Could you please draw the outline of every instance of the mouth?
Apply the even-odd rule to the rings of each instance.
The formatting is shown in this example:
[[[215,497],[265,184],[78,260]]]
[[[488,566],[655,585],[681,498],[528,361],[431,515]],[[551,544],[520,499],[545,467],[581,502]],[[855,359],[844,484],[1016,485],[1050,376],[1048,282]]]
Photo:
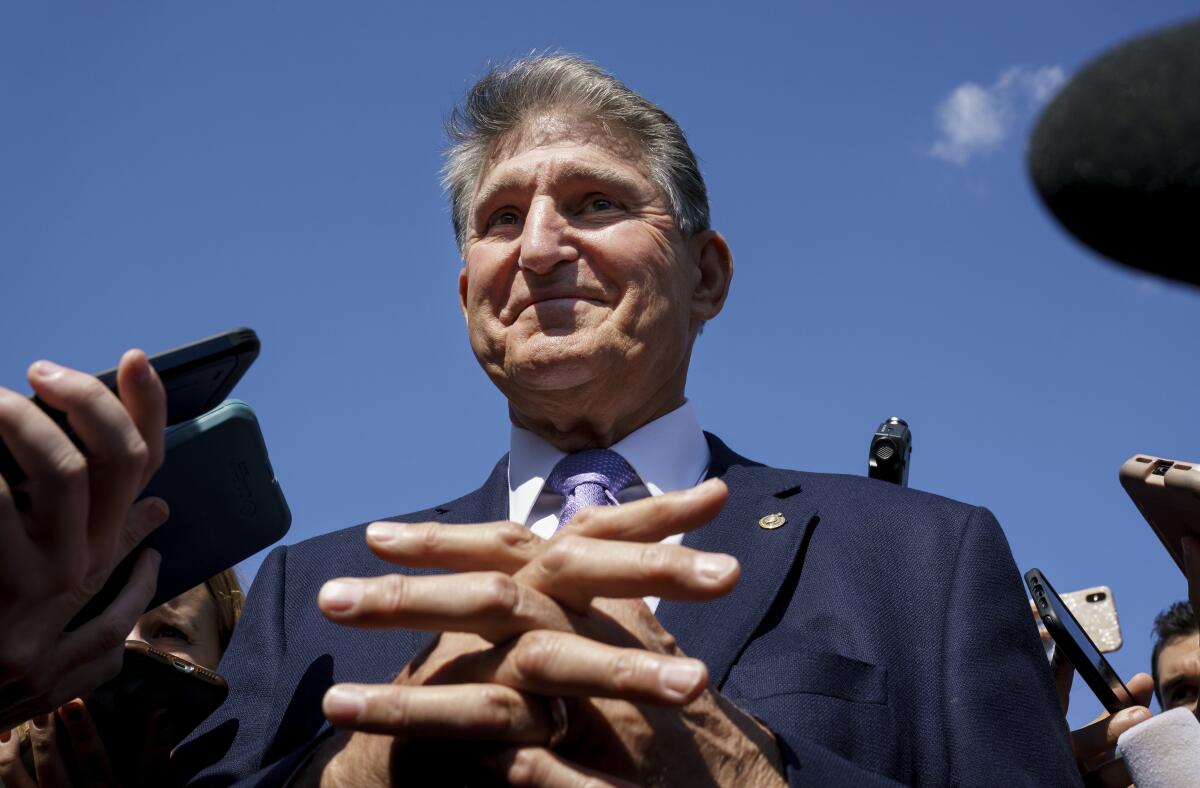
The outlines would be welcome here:
[[[502,314],[502,321],[509,323],[514,322],[528,309],[537,307],[563,309],[573,308],[577,303],[586,303],[600,306],[604,301],[584,294],[574,293],[547,293],[522,299],[511,307],[505,310],[506,314]],[[507,316],[508,320],[504,320]]]

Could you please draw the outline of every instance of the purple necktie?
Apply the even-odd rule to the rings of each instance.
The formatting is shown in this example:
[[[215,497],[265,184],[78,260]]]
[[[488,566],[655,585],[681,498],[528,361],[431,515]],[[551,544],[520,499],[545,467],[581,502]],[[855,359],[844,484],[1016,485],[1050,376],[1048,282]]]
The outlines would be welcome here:
[[[558,529],[568,523],[577,512],[589,506],[618,504],[616,496],[637,478],[635,471],[621,455],[608,449],[591,449],[568,455],[558,462],[547,479],[546,485],[565,499],[558,517]]]

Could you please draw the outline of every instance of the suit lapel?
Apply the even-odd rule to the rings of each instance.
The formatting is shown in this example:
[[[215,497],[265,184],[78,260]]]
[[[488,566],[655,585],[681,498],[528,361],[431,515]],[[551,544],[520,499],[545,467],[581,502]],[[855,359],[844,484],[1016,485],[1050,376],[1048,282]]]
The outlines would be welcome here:
[[[711,686],[720,687],[736,659],[762,622],[792,567],[817,510],[814,502],[806,498],[799,486],[799,473],[763,467],[737,456],[712,435],[708,435],[712,456],[709,477],[721,476],[729,487],[729,498],[720,515],[710,523],[685,536],[683,544],[694,549],[735,555],[741,566],[741,577],[731,594],[704,604],[663,600],[656,611],[658,619],[687,655],[703,660],[709,667]],[[773,528],[761,527],[760,520],[776,514],[765,523],[771,525],[783,518],[783,524]]]
[[[507,453],[496,465],[488,478],[480,488],[460,498],[435,508],[435,519],[440,522],[455,524],[485,523],[508,519],[508,458]]]

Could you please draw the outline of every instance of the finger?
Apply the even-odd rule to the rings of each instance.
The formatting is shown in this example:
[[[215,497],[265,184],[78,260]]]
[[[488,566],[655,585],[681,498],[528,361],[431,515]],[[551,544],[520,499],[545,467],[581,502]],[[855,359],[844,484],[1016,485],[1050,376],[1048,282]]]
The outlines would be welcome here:
[[[325,693],[322,706],[325,715],[335,727],[413,738],[479,740],[516,743],[541,743],[548,740],[554,729],[553,719],[545,702],[508,687],[492,684],[462,684],[421,686],[336,684]]]
[[[117,381],[120,399],[149,451],[138,489],[143,489],[161,465],[164,457],[164,452],[167,405],[165,390],[157,373],[142,350],[132,349],[124,354],[118,366]]]
[[[66,412],[68,420],[85,447],[88,456],[87,471],[90,492],[89,521],[93,529],[100,528],[92,536],[115,534],[124,518],[125,510],[141,488],[143,475],[148,466],[150,450],[120,400],[96,377],[41,360],[30,366],[29,380],[39,397],[52,407]]]
[[[507,784],[520,787],[533,786],[540,788],[601,788],[606,785],[615,788],[635,788],[636,784],[580,766],[543,747],[526,747],[505,750],[484,758],[485,766]]]
[[[77,771],[87,785],[106,786],[114,783],[113,773],[107,752],[97,730],[94,722],[83,701],[77,697],[61,707],[59,713],[64,722],[75,760]]]
[[[34,716],[30,733],[30,740],[36,777],[39,788],[51,788],[66,787],[70,784],[60,748],[66,743],[58,741],[54,714]]]
[[[99,616],[85,623],[65,637],[61,649],[65,670],[82,669],[90,663],[96,663],[96,669],[87,675],[103,675],[100,683],[119,672],[122,658],[121,648],[137,620],[145,611],[155,593],[161,555],[153,549],[146,549],[140,553],[134,563],[129,580],[116,597]],[[95,687],[86,687],[75,690],[71,695],[84,695]]]
[[[26,522],[14,498],[14,491],[0,474],[0,543],[6,547],[0,555],[0,580],[22,578],[27,575],[37,555],[35,546],[30,543]]]
[[[491,682],[542,695],[555,696],[606,697],[663,705],[682,705],[695,699],[707,686],[707,668],[701,660],[656,653],[642,649],[611,646],[579,635],[563,632],[538,631],[525,633],[503,647],[481,651],[459,657],[450,669],[456,682]]]
[[[1113,715],[1108,715],[1071,733],[1072,747],[1077,761],[1081,763],[1089,763],[1100,757],[1110,757],[1120,735],[1135,725],[1152,717],[1149,709],[1139,706],[1133,706],[1122,710]]]
[[[166,708],[159,708],[151,712],[146,722],[144,740],[137,773],[147,777],[154,775],[164,775],[168,766],[173,741],[170,711]]]
[[[0,730],[0,783],[7,788],[38,788],[33,778],[26,769],[21,756],[21,748],[20,737],[15,730]]]
[[[688,490],[667,493],[616,506],[594,506],[583,509],[555,534],[555,539],[568,534],[574,534],[604,539],[638,542],[657,542],[671,535],[688,532],[711,521],[720,512],[728,496],[728,489],[720,479],[710,479]]]
[[[1128,788],[1132,783],[1132,778],[1123,758],[1116,758],[1105,763],[1084,775],[1084,783],[1087,788]]]
[[[738,562],[733,556],[697,551],[677,545],[629,543],[569,535],[552,541],[538,557],[514,576],[577,611],[585,611],[594,597],[619,598],[637,598],[648,596],[679,600],[702,601],[719,597],[729,592],[736,583],[740,573]]]
[[[1133,698],[1134,702],[1138,705],[1148,707],[1153,694],[1154,686],[1154,681],[1150,674],[1143,672],[1133,675],[1133,677],[1125,683]]]
[[[133,503],[127,512],[110,567],[99,567],[101,576],[90,579],[91,586],[97,591],[103,586],[112,570],[131,552],[135,549],[156,529],[167,522],[170,516],[170,510],[166,501],[161,498],[151,496],[139,500]]]
[[[378,556],[393,563],[417,567],[434,567],[457,571],[478,571],[491,570],[513,573],[533,559],[546,543],[528,528],[515,522],[502,522],[474,525],[448,525],[436,523],[405,524],[383,521],[371,523],[366,530],[367,545]]]
[[[37,540],[62,546],[64,559],[71,558],[82,566],[87,557],[81,545],[87,534],[85,526],[88,513],[88,469],[86,459],[49,416],[28,399],[6,389],[0,388],[0,436],[27,477],[29,491],[38,520],[36,533],[32,534]],[[6,515],[5,522],[21,523],[16,519],[10,520]]]
[[[1055,646],[1051,663],[1051,667],[1057,694],[1063,714],[1066,715],[1069,708],[1070,692],[1075,671],[1073,666],[1062,650]]]
[[[1182,543],[1189,598],[1193,610],[1200,610],[1200,540],[1189,534],[1183,537]]]
[[[422,630],[467,632],[477,634],[493,642],[502,642],[519,633],[535,629],[572,629],[571,624],[565,612],[548,597],[500,572],[474,572],[465,574],[421,576],[388,575],[369,579],[341,578],[327,582],[318,593],[318,605],[323,614],[335,623],[364,628],[406,628]]]

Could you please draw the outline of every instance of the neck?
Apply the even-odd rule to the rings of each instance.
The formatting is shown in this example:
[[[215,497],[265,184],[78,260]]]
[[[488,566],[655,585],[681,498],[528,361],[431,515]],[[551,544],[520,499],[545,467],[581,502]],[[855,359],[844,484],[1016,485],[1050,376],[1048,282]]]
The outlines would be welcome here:
[[[599,410],[582,407],[565,409],[561,412],[540,408],[531,413],[529,409],[522,409],[510,400],[509,412],[512,423],[536,434],[561,451],[572,453],[592,448],[608,448],[644,425],[680,407],[685,401],[683,386],[665,388],[656,396],[642,403],[638,407],[618,413],[604,413]],[[580,404],[578,399],[567,398],[575,407]]]

